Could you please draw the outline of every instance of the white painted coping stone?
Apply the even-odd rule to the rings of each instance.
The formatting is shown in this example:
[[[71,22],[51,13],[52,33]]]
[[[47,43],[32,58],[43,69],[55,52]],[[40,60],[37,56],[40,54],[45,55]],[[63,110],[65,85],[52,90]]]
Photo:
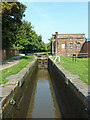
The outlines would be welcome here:
[[[18,54],[21,56],[25,56],[25,54]]]

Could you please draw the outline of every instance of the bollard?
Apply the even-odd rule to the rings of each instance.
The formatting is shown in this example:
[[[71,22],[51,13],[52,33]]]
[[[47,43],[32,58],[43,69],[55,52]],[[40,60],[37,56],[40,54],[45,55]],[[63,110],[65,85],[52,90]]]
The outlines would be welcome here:
[[[56,55],[54,62],[56,62],[57,57]]]

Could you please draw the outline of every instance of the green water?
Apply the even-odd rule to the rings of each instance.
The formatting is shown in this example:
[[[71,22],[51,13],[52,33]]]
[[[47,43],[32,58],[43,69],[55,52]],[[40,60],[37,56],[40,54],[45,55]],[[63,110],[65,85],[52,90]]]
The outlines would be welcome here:
[[[29,105],[29,108],[27,114],[27,118],[60,118],[61,116],[58,106],[58,105],[56,101],[54,92],[51,81],[49,74],[47,69],[38,69],[38,72],[36,78],[34,87],[31,101]]]

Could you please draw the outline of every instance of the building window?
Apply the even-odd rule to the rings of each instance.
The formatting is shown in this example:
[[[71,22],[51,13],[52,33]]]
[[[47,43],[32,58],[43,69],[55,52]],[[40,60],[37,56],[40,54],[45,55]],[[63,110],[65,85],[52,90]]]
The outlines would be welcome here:
[[[73,37],[71,36],[69,36],[69,39],[73,39]]]
[[[81,45],[79,41],[77,44],[77,49],[80,49],[81,47]]]
[[[54,41],[53,46],[53,50],[55,54],[56,51],[56,41]]]
[[[57,43],[57,48],[58,46],[58,41]]]
[[[73,43],[70,43],[69,46],[69,50],[72,51],[73,51]]]
[[[59,34],[57,37],[58,38],[60,38]]]
[[[62,48],[65,48],[65,44],[62,44]]]

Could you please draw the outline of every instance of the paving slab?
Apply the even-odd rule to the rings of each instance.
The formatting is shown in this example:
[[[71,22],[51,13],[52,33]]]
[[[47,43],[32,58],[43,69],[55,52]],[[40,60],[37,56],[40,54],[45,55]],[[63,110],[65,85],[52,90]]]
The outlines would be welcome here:
[[[5,87],[0,87],[0,96],[1,98],[5,97],[9,94],[12,89],[13,91],[13,87],[7,87],[9,86]]]

